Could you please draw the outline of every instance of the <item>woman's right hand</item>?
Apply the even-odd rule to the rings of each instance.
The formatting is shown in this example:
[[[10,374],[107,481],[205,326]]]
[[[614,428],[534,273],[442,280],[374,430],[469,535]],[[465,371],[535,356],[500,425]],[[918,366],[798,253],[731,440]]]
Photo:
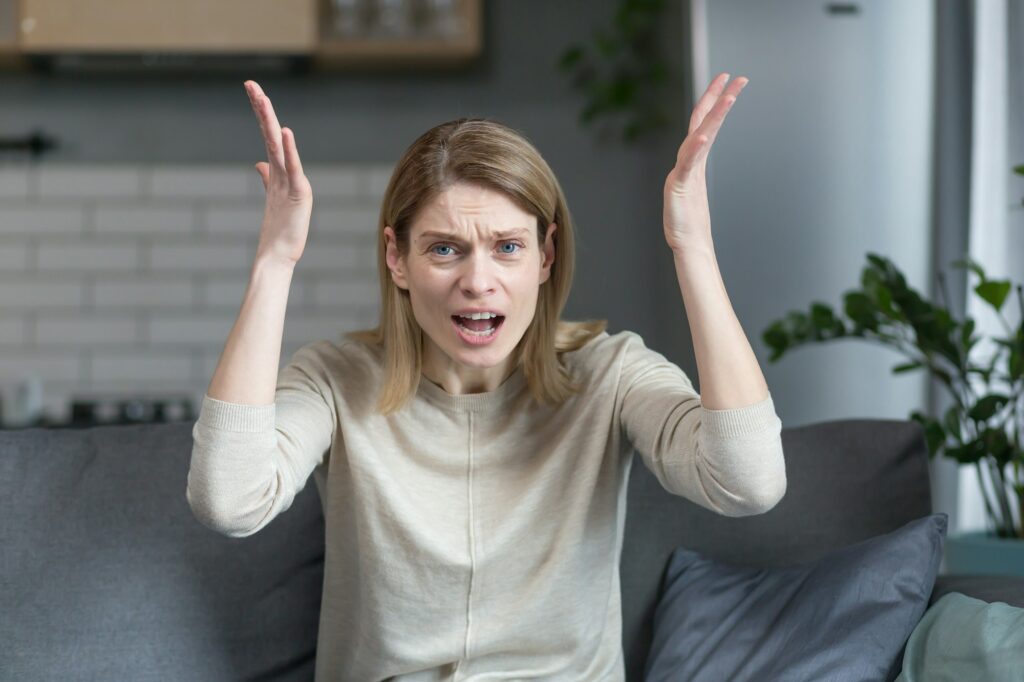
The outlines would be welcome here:
[[[244,84],[257,117],[266,145],[268,161],[254,164],[260,175],[266,192],[265,212],[256,253],[257,260],[266,257],[292,265],[298,262],[305,248],[312,209],[312,188],[304,174],[297,150],[294,134],[290,128],[281,128],[269,99],[255,81],[249,80]]]

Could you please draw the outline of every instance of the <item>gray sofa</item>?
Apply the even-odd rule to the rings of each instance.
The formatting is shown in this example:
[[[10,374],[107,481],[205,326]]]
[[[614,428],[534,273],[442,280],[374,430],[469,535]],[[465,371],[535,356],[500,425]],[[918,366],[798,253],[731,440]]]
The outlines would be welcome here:
[[[0,680],[312,680],[323,570],[323,525],[317,488],[310,481],[289,509],[259,533],[247,538],[228,538],[205,528],[194,518],[184,496],[192,444],[192,423],[105,426],[82,429],[25,429],[0,432]],[[751,565],[776,566],[809,561],[830,550],[884,533],[931,512],[924,434],[915,422],[890,420],[838,420],[782,430],[788,481],[787,497],[766,515],[741,518],[723,518],[665,492],[637,456],[633,460],[622,563],[623,641],[629,681],[640,681],[651,639],[652,618],[665,563],[674,547],[682,544],[720,560]],[[931,601],[950,591],[1024,607],[1024,578],[939,576]]]

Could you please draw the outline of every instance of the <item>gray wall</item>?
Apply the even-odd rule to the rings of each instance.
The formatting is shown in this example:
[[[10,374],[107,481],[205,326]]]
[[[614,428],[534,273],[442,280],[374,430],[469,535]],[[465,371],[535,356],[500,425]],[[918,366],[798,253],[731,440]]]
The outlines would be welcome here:
[[[690,108],[687,28],[683,3],[670,2],[662,36],[679,80],[665,99],[679,119],[673,130],[634,145],[602,141],[576,123],[582,100],[554,65],[566,45],[588,39],[594,28],[610,24],[617,4],[614,0],[558,2],[485,0],[484,5],[484,56],[470,68],[448,72],[277,74],[198,75],[190,77],[159,75],[0,74],[0,135],[22,135],[37,127],[59,138],[62,146],[45,158],[63,162],[196,162],[252,164],[263,157],[262,141],[242,85],[244,78],[256,78],[271,98],[282,123],[294,128],[303,161],[326,163],[360,161],[393,163],[416,136],[435,124],[460,116],[489,116],[519,129],[538,147],[560,179],[580,234],[577,276],[566,314],[569,318],[607,317],[610,331],[633,329],[697,380],[688,333],[681,338],[677,330],[686,328],[685,315],[661,225],[663,183],[686,129]],[[745,282],[730,282],[739,295]]]

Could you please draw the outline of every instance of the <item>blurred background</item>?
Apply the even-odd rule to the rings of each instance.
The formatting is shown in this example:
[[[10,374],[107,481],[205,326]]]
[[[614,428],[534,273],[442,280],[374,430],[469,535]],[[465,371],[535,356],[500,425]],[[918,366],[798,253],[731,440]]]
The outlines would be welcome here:
[[[892,349],[846,340],[800,349],[773,363],[762,333],[774,321],[817,300],[841,310],[842,293],[857,286],[869,251],[894,260],[912,287],[934,301],[944,292],[952,311],[977,317],[979,331],[1000,332],[1000,322],[970,300],[965,272],[947,266],[970,253],[992,276],[1024,281],[1023,180],[1010,169],[1024,162],[1021,49],[1024,14],[1020,2],[915,0],[689,0],[518,0],[227,0],[214,4],[191,0],[0,0],[0,414],[4,428],[194,419],[243,298],[262,216],[263,189],[253,165],[266,157],[260,132],[242,83],[256,79],[270,97],[282,124],[293,128],[315,198],[308,247],[292,281],[280,365],[302,345],[376,323],[375,232],[380,199],[396,160],[418,134],[459,116],[489,116],[520,130],[539,148],[561,181],[579,230],[577,272],[566,318],[608,318],[610,332],[632,329],[699,383],[688,322],[661,223],[663,183],[686,132],[691,109],[712,78],[722,71],[751,79],[710,153],[708,180],[716,252],[729,297],[762,366],[784,427],[855,417],[905,419],[915,409],[934,414],[946,408],[944,396],[924,373],[891,373],[905,358]],[[933,463],[935,508],[951,514],[951,530],[981,527],[985,519],[969,468],[939,459]],[[1015,303],[1005,311],[1015,325],[1021,316]]]

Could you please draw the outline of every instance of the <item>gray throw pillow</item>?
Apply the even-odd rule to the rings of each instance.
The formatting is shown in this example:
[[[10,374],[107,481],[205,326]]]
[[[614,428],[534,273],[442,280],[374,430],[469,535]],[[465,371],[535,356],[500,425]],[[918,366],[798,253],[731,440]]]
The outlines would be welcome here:
[[[733,682],[775,680],[890,681],[899,673],[904,645],[927,608],[942,555],[949,515],[941,513],[919,518],[890,533],[835,550],[806,565],[764,569],[723,564],[680,546],[670,557],[654,618],[652,644],[645,671],[645,681],[684,680],[691,682],[729,680]]]

